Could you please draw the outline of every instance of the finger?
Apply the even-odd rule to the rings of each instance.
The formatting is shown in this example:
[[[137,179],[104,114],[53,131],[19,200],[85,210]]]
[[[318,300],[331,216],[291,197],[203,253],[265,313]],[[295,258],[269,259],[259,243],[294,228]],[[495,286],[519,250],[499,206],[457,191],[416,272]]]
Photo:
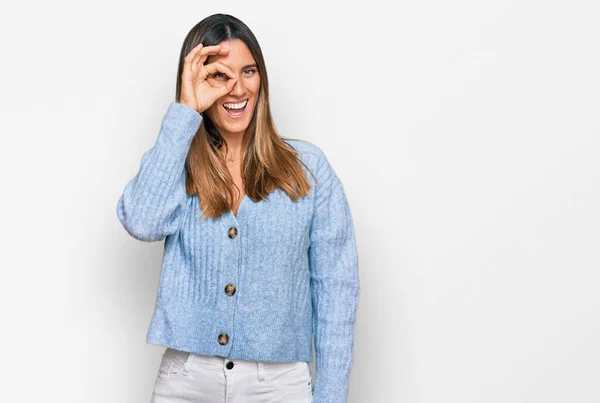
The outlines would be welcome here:
[[[204,47],[201,52],[203,54],[201,55],[212,54],[225,53],[229,51],[230,50],[228,46],[219,44],[220,45],[208,46]]]
[[[227,66],[220,62],[215,62],[204,65],[204,68],[208,74],[214,74],[218,72],[225,74],[230,78],[233,79],[237,78],[237,77],[233,71]]]
[[[196,46],[188,53],[184,59],[184,62],[187,63],[191,63],[192,61],[195,57],[203,48],[203,44],[201,43]]]
[[[204,64],[208,57],[211,55],[225,54],[229,52],[230,49],[227,47],[223,47],[220,45],[216,45],[214,46],[209,46],[202,49],[200,53],[196,54],[199,58],[198,63],[200,63]]]
[[[195,54],[190,64],[191,64],[191,68],[194,73],[194,77],[197,78],[198,74],[199,70],[200,72],[199,66],[200,56],[200,52],[199,52]]]
[[[200,42],[199,44],[193,47],[183,60],[187,63],[191,62],[194,57],[197,53],[201,51],[203,46]]]
[[[224,48],[219,45],[207,47],[197,54],[193,60],[192,65],[194,70],[194,74],[197,75],[200,70],[199,66],[204,65],[206,61],[210,55],[226,54],[229,52],[229,48]],[[202,78],[206,78],[206,75]]]
[[[202,59],[202,57],[211,54],[224,54],[230,51],[228,47],[223,47],[220,45],[208,46],[204,47],[202,43],[200,43],[192,49],[184,59],[184,68],[186,63],[191,65],[189,69],[193,72],[195,71],[195,68],[201,59],[203,64],[205,60],[206,58]]]
[[[224,48],[220,45],[216,45],[214,46],[209,46],[205,47],[196,53],[191,63],[191,68],[194,79],[198,79],[201,72],[203,73],[202,79],[206,79],[208,73],[199,66],[204,65],[209,55],[224,54],[228,53],[230,48]]]
[[[237,79],[228,80],[225,84],[225,85],[219,87],[216,91],[218,95],[219,98],[231,92],[233,89],[238,79],[236,78]]]
[[[186,56],[184,59],[185,62],[190,62],[197,53],[203,48],[203,44],[201,43],[192,48],[191,50]]]
[[[194,67],[193,60],[196,55],[200,52],[203,47],[203,43],[200,43],[190,51],[184,59],[184,64],[183,73],[185,77],[189,79],[193,77],[197,74]]]

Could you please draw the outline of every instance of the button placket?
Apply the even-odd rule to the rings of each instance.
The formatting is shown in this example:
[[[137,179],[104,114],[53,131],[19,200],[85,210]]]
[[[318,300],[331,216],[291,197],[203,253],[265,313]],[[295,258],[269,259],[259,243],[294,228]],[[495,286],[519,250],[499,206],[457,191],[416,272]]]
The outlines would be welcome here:
[[[240,246],[237,238],[239,234],[238,227],[238,220],[234,214],[230,211],[232,220],[231,224],[227,230],[227,237],[229,238],[228,242],[236,242],[231,245],[235,252],[231,256],[235,258],[234,263],[235,263],[232,268],[234,271],[234,276],[236,276],[238,272],[239,250]],[[218,335],[217,341],[221,346],[225,346],[229,344],[230,338],[227,333],[223,332]],[[236,287],[233,283],[229,283],[224,286],[224,291],[227,296],[233,296],[236,292]],[[238,215],[241,208],[238,208]],[[233,323],[230,325],[233,326]]]

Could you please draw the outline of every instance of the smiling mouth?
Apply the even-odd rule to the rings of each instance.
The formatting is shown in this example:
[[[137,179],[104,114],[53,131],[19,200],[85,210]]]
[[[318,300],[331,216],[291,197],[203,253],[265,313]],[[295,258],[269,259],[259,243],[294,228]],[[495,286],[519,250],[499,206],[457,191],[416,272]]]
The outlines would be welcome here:
[[[223,107],[226,112],[230,117],[235,118],[239,118],[243,116],[244,115],[247,108],[248,103],[248,99],[238,103],[226,103],[222,104]]]

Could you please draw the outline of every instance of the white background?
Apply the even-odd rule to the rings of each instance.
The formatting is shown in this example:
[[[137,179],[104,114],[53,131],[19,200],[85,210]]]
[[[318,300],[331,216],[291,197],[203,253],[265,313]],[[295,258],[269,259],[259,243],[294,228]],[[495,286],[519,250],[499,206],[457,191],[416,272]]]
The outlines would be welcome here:
[[[359,253],[361,292],[349,402],[464,403],[600,402],[600,156],[600,7],[596,1],[521,1],[434,0],[403,2],[254,2],[230,0],[226,2],[68,1],[8,3],[0,9],[2,131],[0,149],[2,180],[2,279],[0,283],[2,402],[148,402],[163,348],[144,343],[154,305],[163,247],[162,243],[142,243],[128,236],[116,217],[116,203],[126,183],[136,174],[143,152],[153,146],[162,118],[174,96],[178,54],[187,31],[204,17],[217,12],[229,13],[245,21],[257,36],[266,59],[274,118],[281,135],[306,139],[322,147],[344,184],[354,216]]]

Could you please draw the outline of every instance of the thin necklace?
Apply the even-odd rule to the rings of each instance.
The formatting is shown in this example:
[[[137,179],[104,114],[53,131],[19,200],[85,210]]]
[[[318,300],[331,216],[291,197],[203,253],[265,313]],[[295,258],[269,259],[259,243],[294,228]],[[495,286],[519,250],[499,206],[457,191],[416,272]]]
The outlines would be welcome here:
[[[231,159],[226,156],[225,155],[226,161],[234,162],[239,160],[240,158],[233,160],[235,159]]]

